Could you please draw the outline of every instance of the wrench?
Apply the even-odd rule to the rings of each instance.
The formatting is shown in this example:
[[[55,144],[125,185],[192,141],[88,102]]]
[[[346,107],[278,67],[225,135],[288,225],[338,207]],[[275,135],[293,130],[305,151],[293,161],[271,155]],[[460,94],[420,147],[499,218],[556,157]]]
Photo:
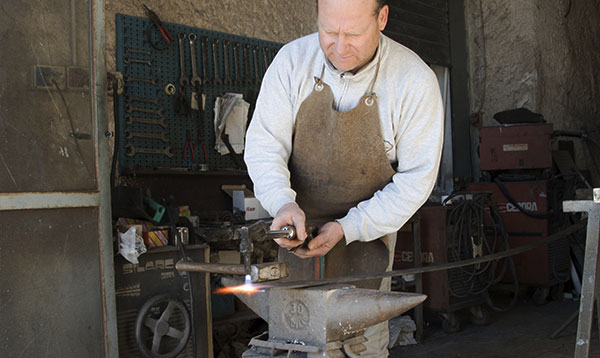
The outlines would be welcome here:
[[[258,46],[254,46],[252,50],[253,52],[253,57],[255,76],[255,82],[256,84],[260,84],[261,82],[261,76],[259,76],[259,69],[258,58],[257,54]]]
[[[133,124],[134,122],[147,124],[158,125],[164,128],[168,127],[167,126],[167,125],[164,118],[155,119],[151,118],[138,118],[127,115],[126,114],[125,120],[126,118],[126,123],[129,125]]]
[[[126,129],[125,131],[125,135],[127,139],[131,139],[135,137],[141,138],[152,139],[158,139],[164,142],[168,142],[170,140],[166,137],[166,133],[163,131],[160,133],[154,133],[136,132]]]
[[[222,83],[219,73],[218,68],[218,61],[217,63],[218,57],[218,47],[219,40],[215,38],[212,42],[213,65],[214,69],[214,84],[217,85],[221,85]]]
[[[135,81],[148,83],[152,84],[156,84],[157,83],[157,79],[153,79],[139,78],[133,77],[126,75],[124,77],[125,82],[130,82]]]
[[[126,93],[126,100],[129,102],[140,102],[153,104],[158,105],[159,103],[159,99],[157,98],[148,98],[136,97],[128,93],[127,95]]]
[[[262,74],[263,74],[263,77],[269,65],[269,63],[267,55],[268,49],[267,47],[263,47],[262,49],[263,55],[263,68],[264,70]]]
[[[129,104],[125,105],[125,109],[127,113],[131,113],[135,111],[153,114],[155,114],[161,117],[164,117],[164,110],[165,109],[161,108],[157,110],[138,107],[133,106]]]
[[[125,47],[125,52],[130,53],[136,53],[150,55],[151,53],[151,51],[147,50],[137,49]]]
[[[192,86],[201,85],[202,85],[202,79],[198,76],[197,69],[196,55],[195,42],[197,38],[197,34],[191,33],[188,35],[191,57],[192,73],[191,84]]]
[[[128,64],[131,63],[136,63],[145,64],[151,67],[152,67],[152,62],[149,60],[145,60],[133,58],[126,56],[124,59],[124,63]]]
[[[240,45],[239,42],[236,42],[233,47],[234,62],[234,66],[235,82],[237,85],[242,84],[240,83],[238,65],[239,58],[238,53],[238,49]]]
[[[229,72],[230,63],[229,62],[229,40],[224,40],[223,43],[224,63],[225,75],[224,84],[229,85],[232,83],[231,78]]]
[[[126,151],[126,155],[130,157],[134,156],[138,153],[147,154],[159,154],[164,155],[170,158],[174,156],[175,155],[171,152],[171,148],[172,147],[168,146],[163,149],[145,148],[137,148],[133,145],[128,143],[125,147]]]
[[[211,82],[208,79],[207,70],[208,72],[207,66],[208,68],[207,55],[207,51],[206,44],[207,38],[202,36],[201,40],[202,54],[201,52],[202,57],[203,71],[203,79],[205,83]]]
[[[179,84],[183,87],[189,83],[188,79],[186,75],[185,56],[185,49],[184,42],[183,42],[186,36],[186,34],[182,32],[181,31],[178,35],[179,51],[180,73]]]
[[[244,63],[245,79],[246,84],[251,84],[251,81],[249,69],[249,57],[248,53],[249,49],[249,45],[247,44],[245,44],[243,50]]]

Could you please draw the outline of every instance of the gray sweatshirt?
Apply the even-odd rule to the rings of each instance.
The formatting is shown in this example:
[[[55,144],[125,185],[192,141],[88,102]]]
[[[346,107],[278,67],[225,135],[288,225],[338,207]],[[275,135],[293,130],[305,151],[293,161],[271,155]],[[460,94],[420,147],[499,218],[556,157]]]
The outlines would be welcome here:
[[[337,111],[347,111],[355,107],[362,96],[367,94],[375,73],[377,58],[381,58],[379,74],[374,88],[376,94],[382,132],[384,140],[382,145],[390,162],[398,167],[391,182],[367,200],[361,202],[343,217],[336,219],[342,226],[347,244],[356,240],[370,241],[399,230],[426,201],[435,183],[441,155],[443,136],[443,107],[437,78],[431,69],[412,51],[382,34],[375,59],[355,74],[337,71],[326,58],[320,48],[317,32],[293,41],[282,47],[265,74],[252,119],[246,135],[245,160],[249,174],[254,184],[254,193],[264,207],[273,217],[284,204],[295,201],[296,193],[290,188],[290,175],[287,164],[292,152],[292,135],[295,118],[300,105],[313,89],[315,75],[320,76],[324,63],[325,69],[323,80],[332,88]]]

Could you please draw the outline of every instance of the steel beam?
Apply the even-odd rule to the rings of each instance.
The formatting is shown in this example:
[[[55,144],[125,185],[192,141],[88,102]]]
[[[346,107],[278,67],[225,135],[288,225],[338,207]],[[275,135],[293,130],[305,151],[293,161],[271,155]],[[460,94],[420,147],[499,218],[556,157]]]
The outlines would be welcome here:
[[[599,245],[598,245],[600,225],[600,187],[594,190],[594,196],[593,200],[585,200],[563,201],[563,212],[586,212],[588,216],[584,265],[582,279],[582,289],[580,301],[579,316],[577,334],[574,358],[578,358],[589,357],[590,341],[593,317],[593,307],[596,296],[596,291],[598,284],[598,278],[600,278],[598,261],[599,257]]]

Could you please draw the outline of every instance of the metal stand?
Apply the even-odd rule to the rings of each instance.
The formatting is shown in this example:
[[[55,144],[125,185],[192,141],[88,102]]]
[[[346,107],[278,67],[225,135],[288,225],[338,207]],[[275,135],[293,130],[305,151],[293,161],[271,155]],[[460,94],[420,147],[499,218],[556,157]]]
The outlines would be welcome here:
[[[588,217],[584,265],[582,277],[582,287],[575,352],[574,357],[577,358],[589,357],[590,339],[593,317],[593,305],[595,301],[596,293],[596,289],[600,275],[598,262],[599,257],[600,213],[600,188],[593,189],[593,200],[585,200],[563,201],[563,212],[588,212]],[[600,310],[596,310],[598,311],[600,316]]]
[[[421,245],[421,225],[420,217],[417,213],[411,221],[411,226],[413,242],[413,259],[414,267],[417,268],[422,266]],[[419,342],[421,341],[423,333],[423,305],[421,304],[414,308],[414,318],[416,326],[415,339]],[[415,274],[415,293],[423,293],[423,285],[422,274],[420,273]]]

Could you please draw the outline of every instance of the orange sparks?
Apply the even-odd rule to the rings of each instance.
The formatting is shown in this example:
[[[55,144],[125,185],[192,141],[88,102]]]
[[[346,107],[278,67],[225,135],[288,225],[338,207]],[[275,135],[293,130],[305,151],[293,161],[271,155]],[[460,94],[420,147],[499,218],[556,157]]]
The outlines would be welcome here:
[[[262,285],[253,285],[252,283],[248,283],[237,286],[224,287],[216,289],[213,293],[218,294],[245,294],[250,295],[255,293],[263,289],[269,287]]]

